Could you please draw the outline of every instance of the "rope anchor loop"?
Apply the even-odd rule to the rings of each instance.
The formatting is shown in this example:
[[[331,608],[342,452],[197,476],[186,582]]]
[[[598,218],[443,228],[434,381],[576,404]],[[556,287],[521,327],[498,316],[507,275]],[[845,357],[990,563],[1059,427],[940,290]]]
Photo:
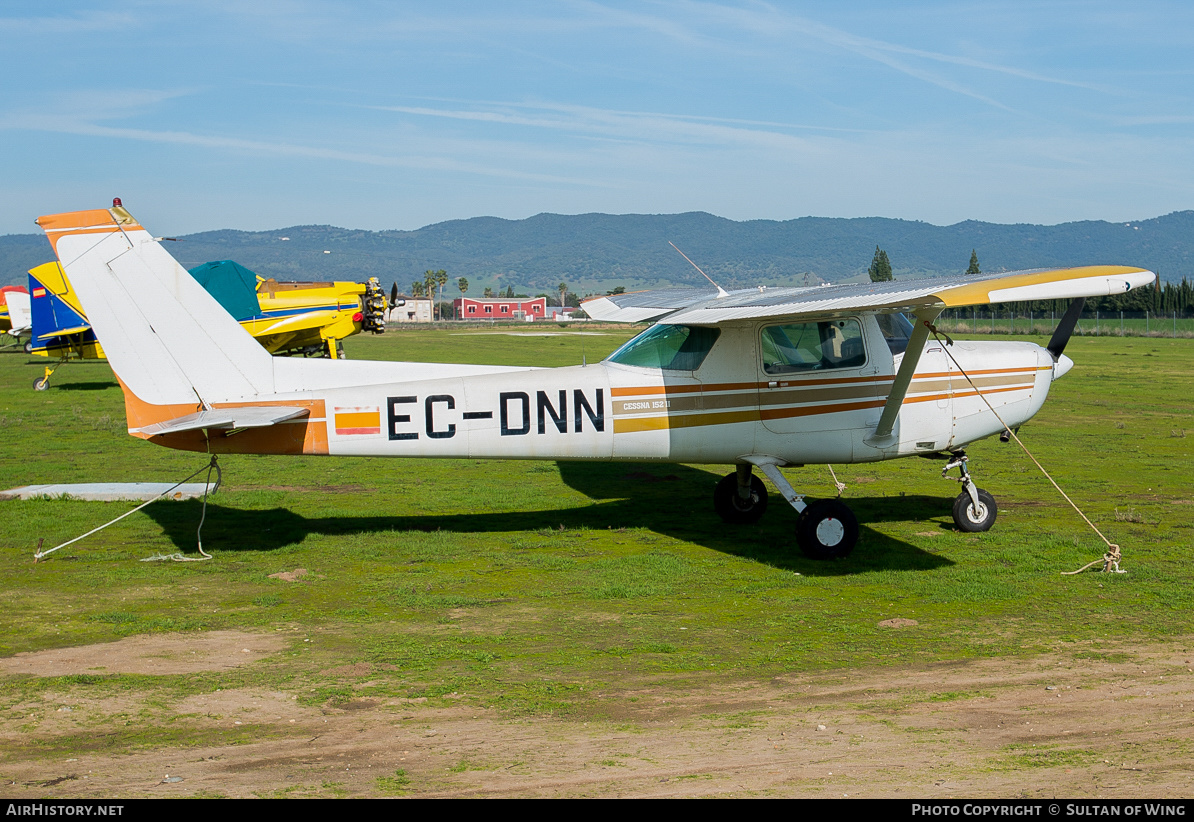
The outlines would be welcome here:
[[[214,493],[219,487],[222,481],[222,475],[217,456],[213,454],[208,464],[139,506],[88,532],[48,550],[41,550],[44,538],[39,539],[38,548],[34,555],[34,563],[38,562],[43,558],[53,552],[75,543],[108,527],[170,494],[174,490],[205,471],[207,472],[203,501],[202,513],[197,533],[199,552],[203,558],[184,557],[180,552],[170,555],[157,555],[140,561],[153,561],[169,559],[176,561],[204,561],[213,557],[202,549],[201,531],[206,512],[208,493]],[[211,472],[216,471],[216,481],[213,487],[211,481]]]

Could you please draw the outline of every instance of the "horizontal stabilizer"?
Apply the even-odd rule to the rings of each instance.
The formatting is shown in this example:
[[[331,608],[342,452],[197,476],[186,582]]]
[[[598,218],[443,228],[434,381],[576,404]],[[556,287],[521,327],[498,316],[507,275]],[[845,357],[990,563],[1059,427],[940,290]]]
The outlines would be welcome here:
[[[717,291],[708,289],[679,288],[627,293],[593,298],[585,301],[581,306],[591,319],[612,322],[640,322],[656,319],[680,309],[717,298]]]
[[[57,337],[86,332],[92,328],[89,324],[85,324],[74,327],[55,329],[48,333],[40,334],[37,337],[38,340],[45,340]]]
[[[308,415],[310,409],[295,407],[271,406],[249,406],[246,407],[206,410],[145,426],[138,431],[149,436],[154,436],[208,428],[223,429],[232,429],[266,427],[288,420]]]

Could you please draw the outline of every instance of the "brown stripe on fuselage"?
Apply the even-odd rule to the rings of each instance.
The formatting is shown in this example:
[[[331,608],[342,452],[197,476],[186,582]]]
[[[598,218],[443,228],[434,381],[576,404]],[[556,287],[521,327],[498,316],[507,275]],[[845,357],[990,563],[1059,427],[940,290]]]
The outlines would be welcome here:
[[[887,396],[876,391],[883,387],[871,384],[809,390],[798,385],[756,393],[743,391],[731,394],[670,399],[668,409],[624,409],[627,400],[614,402],[614,433],[624,433],[792,418],[883,407]],[[903,405],[975,396],[979,393],[966,383],[959,383],[953,374],[955,380],[915,378],[910,389],[917,394],[904,398]],[[1022,374],[1040,369],[989,369],[979,373],[1004,375],[983,377],[973,380],[983,395],[1034,389],[1035,381],[1025,381]],[[710,413],[685,413],[715,408],[735,409]],[[757,401],[763,408],[752,407]],[[809,404],[792,405],[795,401]]]
[[[677,414],[696,411],[729,409],[752,406],[757,403],[764,406],[811,404],[825,409],[813,413],[826,413],[837,409],[838,405],[828,406],[824,404],[852,400],[879,399],[881,404],[887,398],[886,386],[872,381],[868,383],[819,380],[753,390],[740,390],[735,392],[668,397],[666,409],[651,407],[650,403],[660,401],[648,399],[639,400],[631,399],[617,400],[613,403],[615,416],[624,415],[643,416],[664,413]],[[952,379],[932,379],[919,376],[910,385],[910,396],[904,402],[922,401],[928,393],[932,399],[948,398],[951,393],[974,395],[967,382],[959,382],[956,373]],[[986,393],[1034,387],[1034,382],[1025,382],[1021,373],[1030,369],[1016,369],[1014,374],[1009,370],[1001,375],[974,378],[972,382]],[[639,392],[641,397],[658,397],[664,390],[649,393]],[[633,406],[640,402],[648,406],[641,409]],[[987,370],[986,374],[995,374],[995,370]],[[809,388],[813,384],[826,387]]]

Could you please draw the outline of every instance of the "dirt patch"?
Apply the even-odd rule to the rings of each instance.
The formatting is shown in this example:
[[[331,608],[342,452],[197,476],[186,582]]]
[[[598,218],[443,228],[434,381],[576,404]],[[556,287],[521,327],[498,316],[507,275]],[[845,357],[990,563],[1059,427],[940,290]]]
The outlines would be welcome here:
[[[155,719],[130,711],[125,692],[112,697],[107,720],[93,699],[77,731],[37,724],[35,715],[54,706],[19,705],[24,718],[9,716],[0,733],[10,797],[294,796],[592,796],[1027,797],[1187,797],[1194,786],[1194,676],[1189,637],[1171,643],[1146,647],[1075,647],[1060,653],[1020,658],[784,675],[763,681],[689,680],[681,686],[664,677],[612,685],[569,715],[512,716],[466,694],[427,699],[352,698],[339,705],[303,706],[297,692],[232,689],[180,698]],[[104,735],[120,733],[130,719],[164,729],[158,745],[101,745]],[[240,636],[227,647],[230,655],[278,638]],[[344,673],[364,673],[346,662]]]
[[[895,628],[899,628],[917,626],[919,623],[915,620],[907,618],[893,618],[877,622],[878,627]]]
[[[269,579],[278,579],[283,581],[292,582],[298,581],[310,574],[305,568],[297,568],[293,571],[285,572],[281,572],[269,575]]]
[[[383,670],[388,671],[395,670],[396,666],[388,664],[375,664],[364,662],[338,666],[320,671],[320,675],[341,678],[359,678],[368,676],[376,671]]]
[[[112,674],[117,673],[163,675],[235,668],[255,661],[286,647],[286,640],[280,636],[233,631],[211,631],[181,634],[139,635],[108,643],[17,654],[0,660],[0,672],[45,677],[79,674]]]

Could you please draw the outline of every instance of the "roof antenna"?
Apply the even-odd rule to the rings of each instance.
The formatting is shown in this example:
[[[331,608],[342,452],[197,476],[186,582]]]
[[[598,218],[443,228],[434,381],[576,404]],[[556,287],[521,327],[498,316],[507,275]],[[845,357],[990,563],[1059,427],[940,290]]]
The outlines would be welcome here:
[[[718,293],[717,298],[729,297],[728,293],[720,286],[716,283],[694,262],[689,258],[673,243],[669,240],[669,244],[716,288]]]

